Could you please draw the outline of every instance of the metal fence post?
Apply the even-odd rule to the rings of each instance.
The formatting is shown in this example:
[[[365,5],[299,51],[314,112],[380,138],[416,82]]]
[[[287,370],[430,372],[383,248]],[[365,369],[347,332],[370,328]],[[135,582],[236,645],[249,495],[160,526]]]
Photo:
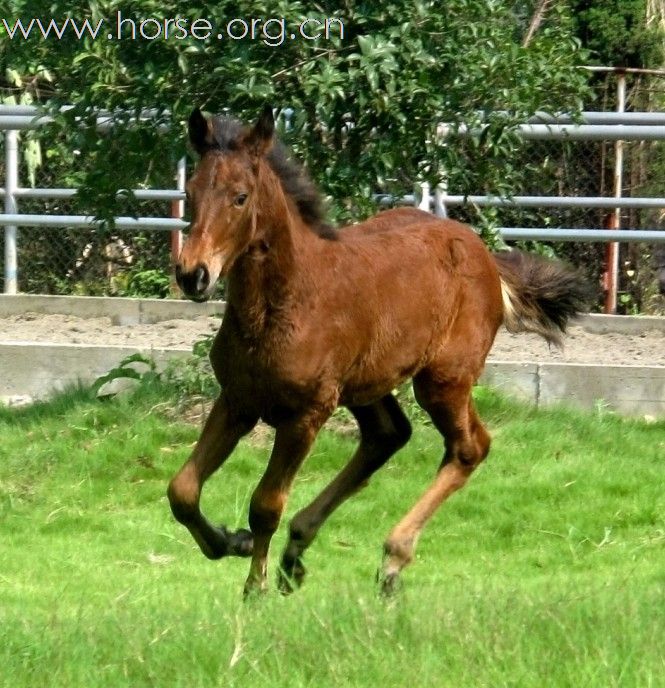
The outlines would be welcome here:
[[[433,210],[435,215],[440,218],[447,218],[448,214],[444,199],[448,193],[448,180],[444,173],[435,188],[434,197],[434,206]],[[447,139],[450,133],[450,126],[444,123],[440,123],[437,127],[436,134],[437,143],[439,147],[443,147],[447,146]]]
[[[606,278],[605,313],[610,314],[616,313],[617,307],[618,283],[619,277],[619,243],[610,241],[606,249]],[[622,198],[623,158],[623,140],[615,140],[615,149],[614,179],[613,186],[614,198]],[[625,73],[617,72],[617,113],[623,113],[625,109],[625,98],[626,78]],[[617,207],[612,212],[610,229],[619,230],[621,226],[621,208]]]
[[[444,200],[447,194],[447,181],[442,181],[435,187],[434,204],[434,214],[440,218],[447,218],[448,216],[446,205]]]
[[[178,259],[182,246],[182,232],[179,228],[171,231],[171,257],[174,264]],[[176,184],[176,188],[180,191],[185,192],[186,176],[186,158],[182,157],[177,164],[177,169],[175,178]],[[184,200],[173,200],[171,204],[171,218],[182,219],[184,216]]]
[[[178,228],[170,231],[170,239],[171,267],[175,266],[179,259],[183,243],[182,230]],[[185,192],[186,176],[186,156],[178,160],[175,177],[176,187],[179,191]],[[185,211],[185,203],[183,199],[171,200],[171,218],[180,220],[184,217]],[[172,295],[177,295],[180,293],[175,278],[175,273],[172,268],[170,278],[170,287]]]
[[[6,130],[5,135],[5,194],[4,211],[8,214],[18,214],[17,203],[15,194],[18,187],[18,130]],[[18,289],[17,268],[17,236],[18,230],[16,225],[5,226],[4,247],[4,293],[9,294],[16,294]]]
[[[416,203],[417,207],[428,212],[431,212],[431,201],[430,184],[427,182],[422,182],[420,185],[420,190],[421,194],[419,203],[417,200],[417,194],[416,197]]]

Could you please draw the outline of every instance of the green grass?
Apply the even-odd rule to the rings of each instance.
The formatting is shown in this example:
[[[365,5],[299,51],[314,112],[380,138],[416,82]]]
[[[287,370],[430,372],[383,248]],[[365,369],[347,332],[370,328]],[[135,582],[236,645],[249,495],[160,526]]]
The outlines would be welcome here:
[[[332,517],[305,558],[309,573],[304,589],[285,599],[275,592],[243,604],[241,597],[247,560],[206,561],[184,530],[172,520],[164,494],[167,481],[186,457],[199,429],[167,417],[158,390],[144,389],[134,396],[100,403],[81,391],[26,410],[0,409],[0,686],[290,686],[446,687],[545,686],[665,686],[665,422],[651,424],[563,410],[535,411],[479,391],[479,406],[494,435],[493,452],[466,487],[439,510],[420,540],[417,558],[404,574],[401,595],[389,604],[377,598],[374,581],[383,538],[431,479],[441,455],[441,441],[431,428],[419,423],[411,443],[356,496]],[[245,441],[205,489],[203,509],[213,518],[233,526],[245,525],[248,498],[265,462],[267,449]],[[326,431],[301,472],[289,503],[287,518],[314,496],[351,452],[354,439]],[[286,533],[281,527],[273,545],[271,580]]]

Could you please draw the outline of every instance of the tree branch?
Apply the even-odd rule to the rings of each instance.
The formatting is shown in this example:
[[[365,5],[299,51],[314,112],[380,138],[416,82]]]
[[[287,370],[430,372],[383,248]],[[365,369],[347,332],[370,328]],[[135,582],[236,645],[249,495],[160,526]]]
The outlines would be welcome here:
[[[540,26],[543,20],[551,2],[551,0],[539,0],[522,43],[522,47],[527,47]]]

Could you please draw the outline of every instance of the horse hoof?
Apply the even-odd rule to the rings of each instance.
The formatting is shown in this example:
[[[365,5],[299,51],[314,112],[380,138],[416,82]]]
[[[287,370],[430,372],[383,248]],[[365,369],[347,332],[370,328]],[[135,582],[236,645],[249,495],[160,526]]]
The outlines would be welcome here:
[[[401,580],[398,573],[395,572],[391,573],[383,573],[380,569],[377,573],[377,581],[379,584],[379,590],[381,597],[388,599],[392,598],[398,593],[401,588]]]
[[[290,562],[283,560],[278,575],[278,588],[282,594],[289,595],[302,585],[304,581],[306,570],[300,559]]]
[[[253,537],[250,531],[245,529],[240,529],[234,532],[227,529],[223,524],[212,529],[213,533],[213,540],[208,540],[207,545],[203,551],[206,557],[211,560],[217,560],[229,556],[247,557],[252,555],[253,549]]]
[[[228,535],[229,541],[229,553],[241,557],[247,557],[252,555],[253,551],[253,537],[251,532],[246,529],[239,529],[238,531],[229,533]]]
[[[207,539],[205,547],[201,546],[202,551],[207,558],[214,561],[225,557],[229,555],[229,532],[225,526],[212,527],[211,537]]]
[[[264,598],[268,591],[267,586],[265,581],[260,581],[253,579],[247,581],[243,589],[243,601],[248,602],[251,600]]]
[[[285,596],[289,595],[295,591],[295,586],[292,580],[281,571],[280,571],[278,575],[278,579],[277,583],[279,592]]]

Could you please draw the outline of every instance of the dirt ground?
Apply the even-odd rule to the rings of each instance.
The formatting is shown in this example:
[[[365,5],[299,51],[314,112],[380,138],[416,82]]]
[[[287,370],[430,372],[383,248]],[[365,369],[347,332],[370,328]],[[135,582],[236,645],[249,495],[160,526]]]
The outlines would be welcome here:
[[[129,346],[144,348],[189,348],[206,334],[214,333],[219,325],[219,318],[203,316],[193,320],[171,320],[149,325],[112,325],[110,318],[81,318],[73,316],[25,313],[20,315],[0,318],[0,342],[31,342]],[[504,331],[500,332],[490,354],[492,360],[547,362],[593,363],[611,365],[665,366],[665,332],[650,331],[639,335],[609,334],[592,334],[577,326],[572,326],[565,340],[565,350],[550,349],[544,341],[535,335],[511,335]]]

